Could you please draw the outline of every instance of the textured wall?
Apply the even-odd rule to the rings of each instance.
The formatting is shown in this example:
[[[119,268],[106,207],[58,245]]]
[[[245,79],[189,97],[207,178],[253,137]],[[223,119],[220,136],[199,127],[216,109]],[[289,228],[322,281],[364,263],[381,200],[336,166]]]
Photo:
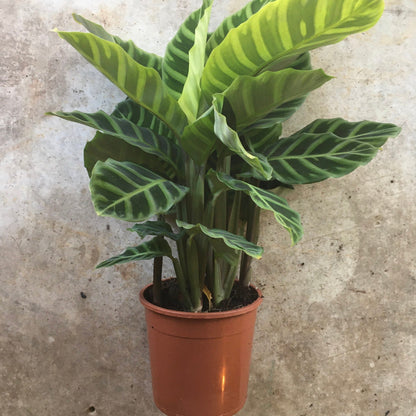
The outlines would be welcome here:
[[[139,46],[160,54],[184,17],[199,6],[199,0],[100,0],[80,1],[0,0],[2,31],[1,51],[0,222],[0,415],[5,416],[43,416],[62,415],[155,416],[160,414],[153,404],[142,309],[137,298],[140,287],[150,281],[150,263],[132,264],[96,272],[93,265],[134,241],[125,224],[95,216],[89,199],[88,179],[82,163],[82,148],[93,132],[86,128],[42,115],[49,110],[110,110],[122,95],[50,29],[79,30],[70,13],[77,12],[102,23],[111,32],[136,41]],[[258,319],[249,397],[241,416],[258,415],[273,416],[330,415],[413,416],[416,407],[415,356],[415,329],[416,151],[415,132],[416,80],[414,76],[416,29],[416,0],[387,0],[385,14],[377,26],[366,33],[352,36],[340,44],[313,52],[313,64],[336,78],[311,95],[299,113],[287,124],[287,131],[295,130],[318,117],[343,117],[350,120],[369,119],[398,124],[404,129],[400,137],[389,142],[373,163],[342,179],[301,187],[287,194],[288,201],[302,214],[306,237],[295,247],[290,249],[287,237],[268,213],[262,217],[262,242],[267,252],[255,267],[255,282],[263,289],[265,297]],[[243,5],[245,0],[229,0],[215,4],[214,22]]]

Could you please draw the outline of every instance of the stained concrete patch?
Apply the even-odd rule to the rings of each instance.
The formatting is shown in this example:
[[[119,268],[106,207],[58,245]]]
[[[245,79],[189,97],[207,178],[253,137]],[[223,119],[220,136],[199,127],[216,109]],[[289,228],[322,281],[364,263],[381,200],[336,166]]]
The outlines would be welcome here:
[[[103,24],[110,31],[134,42],[148,50],[162,55],[168,41],[186,15],[200,6],[199,0],[118,0],[111,2],[100,0],[9,1],[0,0],[0,17],[3,24],[0,69],[1,84],[0,193],[0,408],[1,416],[103,415],[154,416],[162,414],[153,405],[143,310],[137,301],[139,289],[151,280],[151,265],[145,262],[96,271],[95,264],[137,242],[136,235],[125,230],[129,225],[95,216],[89,197],[88,178],[82,162],[82,146],[94,136],[92,130],[43,115],[49,110],[110,110],[124,96],[50,29],[77,30],[81,27],[70,18],[73,11]],[[385,14],[377,26],[364,34],[354,35],[339,44],[312,53],[313,64],[336,78],[310,95],[301,110],[285,125],[285,134],[295,131],[317,118],[343,117],[352,121],[366,118],[401,125],[403,133],[386,144],[374,161],[345,178],[299,187],[284,195],[301,216],[305,230],[304,239],[294,248],[271,214],[263,214],[261,242],[266,254],[254,267],[255,280],[266,296],[259,313],[247,405],[238,415],[293,416],[413,416],[416,405],[415,357],[416,263],[413,246],[416,239],[416,159],[415,122],[416,82],[414,76],[416,25],[416,3],[412,0],[387,0]],[[215,3],[212,28],[227,14],[245,4],[243,0]],[[169,264],[164,275],[173,274]]]

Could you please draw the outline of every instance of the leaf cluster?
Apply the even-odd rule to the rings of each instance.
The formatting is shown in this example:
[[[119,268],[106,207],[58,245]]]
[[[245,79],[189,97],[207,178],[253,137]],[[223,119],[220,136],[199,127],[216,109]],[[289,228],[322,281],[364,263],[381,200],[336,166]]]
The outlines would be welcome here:
[[[281,137],[283,124],[303,103],[308,93],[318,88],[331,79],[322,69],[311,69],[309,50],[338,42],[351,34],[367,30],[377,22],[383,11],[383,0],[253,0],[235,14],[225,19],[212,34],[207,32],[213,0],[203,0],[202,6],[187,18],[168,45],[164,58],[144,51],[132,43],[110,34],[101,26],[78,15],[73,16],[88,32],[56,32],[126,94],[127,98],[117,105],[113,113],[55,112],[56,116],[91,127],[97,131],[95,137],[85,146],[84,159],[89,174],[92,200],[97,214],[136,223],[130,230],[147,239],[136,247],[129,247],[121,254],[100,263],[98,268],[137,260],[156,259],[159,265],[155,274],[155,288],[160,287],[160,260],[164,255],[173,261],[184,310],[201,311],[205,293],[216,306],[228,298],[237,274],[243,285],[249,285],[251,258],[261,258],[263,249],[257,245],[260,209],[272,211],[277,222],[288,231],[293,244],[300,240],[303,232],[299,215],[275,189],[316,182],[329,178],[338,178],[369,162],[388,138],[396,136],[400,130],[396,125],[368,121],[350,122],[340,118],[317,120],[288,137]],[[156,302],[161,302],[160,294],[155,294]]]

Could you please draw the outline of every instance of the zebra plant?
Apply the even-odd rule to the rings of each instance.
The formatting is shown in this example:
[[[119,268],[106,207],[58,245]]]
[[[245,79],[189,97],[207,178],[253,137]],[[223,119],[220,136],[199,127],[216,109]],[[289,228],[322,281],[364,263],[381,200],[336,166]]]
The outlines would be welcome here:
[[[167,256],[173,263],[180,300],[185,311],[202,311],[204,303],[219,309],[229,299],[237,277],[243,287],[249,286],[251,259],[262,257],[262,248],[257,245],[260,209],[272,211],[277,222],[289,232],[293,245],[302,238],[301,218],[276,191],[279,187],[289,187],[340,177],[369,162],[388,138],[396,136],[400,130],[396,125],[368,121],[350,122],[339,118],[317,120],[288,137],[281,137],[282,123],[292,115],[304,101],[307,94],[332,79],[320,69],[311,69],[309,51],[322,46],[336,43],[351,34],[367,30],[377,22],[383,11],[383,0],[253,0],[235,14],[225,19],[213,33],[208,33],[209,18],[213,0],[203,0],[202,6],[188,17],[168,45],[163,58],[140,49],[130,41],[125,41],[108,33],[103,27],[78,15],[73,17],[90,32],[56,32],[128,96],[111,113],[55,112],[50,114],[97,129],[94,139],[86,144],[84,158],[89,175],[92,200],[97,214],[135,223],[129,230],[146,239],[136,247],[129,247],[121,254],[100,263],[97,268],[138,260],[154,259],[154,303],[164,306],[161,291],[162,257]]]

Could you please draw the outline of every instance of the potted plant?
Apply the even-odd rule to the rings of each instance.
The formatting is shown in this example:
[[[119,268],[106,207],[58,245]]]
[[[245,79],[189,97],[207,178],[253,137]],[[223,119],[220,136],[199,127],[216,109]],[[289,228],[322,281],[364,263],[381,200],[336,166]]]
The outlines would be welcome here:
[[[121,254],[100,263],[97,268],[133,261],[154,259],[153,284],[143,289],[140,298],[146,309],[155,403],[167,415],[233,415],[243,406],[246,395],[251,346],[256,310],[261,301],[261,293],[249,285],[251,260],[262,256],[262,248],[257,245],[260,209],[272,210],[278,224],[287,229],[294,245],[303,237],[300,217],[279,194],[278,189],[340,177],[369,162],[388,138],[396,136],[400,130],[396,125],[369,121],[351,122],[341,119],[319,119],[287,137],[282,137],[282,123],[300,107],[308,93],[332,79],[320,69],[311,69],[309,50],[343,40],[347,35],[367,30],[377,22],[383,11],[383,0],[253,0],[238,12],[224,20],[214,32],[208,33],[209,18],[213,0],[203,0],[202,6],[187,18],[169,44],[162,58],[108,33],[101,26],[78,15],[73,17],[90,32],[57,32],[61,36],[128,96],[110,114],[100,111],[88,114],[79,111],[48,113],[97,129],[96,136],[85,145],[84,162],[89,175],[92,200],[97,214],[135,223],[129,230],[146,239],[135,247],[129,247]],[[163,257],[172,260],[176,277],[162,282]]]

